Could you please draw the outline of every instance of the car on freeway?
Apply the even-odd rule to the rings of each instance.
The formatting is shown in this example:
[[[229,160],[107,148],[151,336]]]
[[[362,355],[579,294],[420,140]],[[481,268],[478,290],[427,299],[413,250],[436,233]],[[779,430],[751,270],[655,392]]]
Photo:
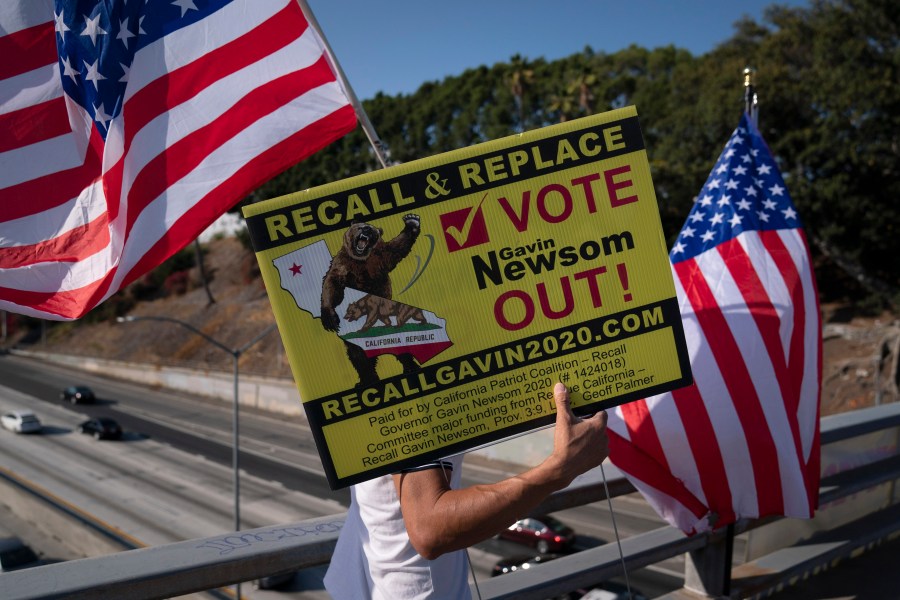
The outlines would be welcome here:
[[[109,439],[116,440],[121,439],[123,432],[121,427],[118,422],[111,418],[107,417],[97,417],[88,420],[78,425],[78,432],[91,435],[96,439]]]
[[[61,400],[71,402],[72,404],[89,403],[95,402],[96,397],[92,389],[86,386],[68,386],[60,394]]]
[[[279,590],[287,588],[289,584],[294,581],[297,571],[291,571],[289,572],[266,576],[255,581],[256,587],[262,590]]]
[[[16,433],[37,433],[42,431],[42,425],[39,419],[33,412],[25,410],[14,410],[3,414],[0,418],[0,423],[2,423],[2,427]]]
[[[43,564],[35,552],[20,539],[17,537],[2,537],[0,540],[0,573],[4,573],[36,566]]]
[[[562,554],[551,553],[547,554],[533,555],[529,554],[512,556],[500,560],[493,566],[491,575],[492,577],[529,569],[536,565],[545,563],[560,557]]]
[[[540,554],[546,554],[550,552],[560,552],[568,549],[573,545],[575,538],[574,530],[548,514],[534,517],[527,517],[517,521],[499,533],[499,538],[535,547]]]

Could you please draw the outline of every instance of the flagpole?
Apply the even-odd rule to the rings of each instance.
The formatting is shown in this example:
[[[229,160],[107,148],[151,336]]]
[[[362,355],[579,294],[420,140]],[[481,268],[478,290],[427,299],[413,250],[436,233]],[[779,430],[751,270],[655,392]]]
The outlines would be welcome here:
[[[361,103],[350,85],[348,79],[343,71],[306,0],[297,0],[309,24],[314,30],[323,44],[327,58],[331,65],[345,93],[353,106],[360,124],[368,139],[382,168],[387,168],[388,163],[384,146],[363,108]]]
[[[735,523],[730,523],[721,532],[716,532],[710,536],[706,546],[688,552],[686,556],[684,587],[708,597],[729,597],[731,593],[732,579],[732,565],[735,534]],[[747,67],[743,70],[744,80],[744,110],[755,127],[758,122],[758,97],[753,84],[754,69]]]
[[[744,111],[750,118],[754,126],[758,127],[758,97],[752,80],[755,72],[751,67],[747,67],[743,70],[744,78]]]
[[[759,105],[758,96],[753,80],[755,74],[755,70],[748,66],[743,70],[744,78],[744,109],[754,126],[758,128]],[[723,567],[725,572],[722,583],[722,592],[727,595],[730,595],[732,582],[731,571],[735,538],[735,523],[730,523],[726,528],[725,533]]]

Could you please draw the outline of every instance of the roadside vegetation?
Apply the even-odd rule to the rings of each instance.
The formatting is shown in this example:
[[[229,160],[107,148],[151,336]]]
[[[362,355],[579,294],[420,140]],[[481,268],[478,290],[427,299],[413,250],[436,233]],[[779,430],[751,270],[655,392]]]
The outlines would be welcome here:
[[[896,397],[900,343],[897,322],[900,305],[900,103],[900,3],[889,0],[812,0],[807,8],[769,7],[762,22],[747,19],[737,22],[732,37],[701,57],[671,46],[651,49],[634,46],[609,54],[590,48],[556,61],[514,55],[508,62],[480,66],[440,81],[425,82],[414,94],[374,97],[362,103],[395,164],[493,139],[627,105],[637,106],[667,241],[671,244],[680,229],[694,199],[744,108],[743,70],[752,66],[760,104],[759,128],[776,157],[811,244],[826,328],[825,383],[841,390],[837,404],[865,405],[877,397]],[[114,320],[126,314],[164,314],[202,325],[204,331],[237,347],[273,321],[245,230],[234,239],[213,239],[199,252],[191,245],[75,323],[50,323],[9,315],[7,344],[49,344],[62,351],[149,360],[229,361],[187,334],[156,326],[132,326],[126,336]],[[245,203],[277,196],[380,168],[363,132],[359,129],[255,190]],[[274,334],[259,346],[259,371],[290,376]],[[251,351],[241,361],[255,360]]]

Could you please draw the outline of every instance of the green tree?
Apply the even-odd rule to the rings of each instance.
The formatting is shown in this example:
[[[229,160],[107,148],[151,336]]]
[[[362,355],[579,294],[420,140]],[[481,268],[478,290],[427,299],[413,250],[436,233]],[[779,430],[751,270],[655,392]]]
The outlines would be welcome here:
[[[761,126],[774,151],[782,157],[782,169],[815,246],[840,260],[852,274],[883,294],[897,294],[900,277],[900,233],[900,210],[896,199],[900,193],[900,138],[900,94],[897,83],[900,79],[900,4],[883,0],[849,0],[828,2],[817,0],[806,10],[771,7],[765,16],[777,29],[760,43],[759,60],[773,68],[760,72],[760,85],[765,92]]]
[[[427,82],[411,95],[379,95],[362,103],[395,162],[404,162],[587,114],[633,104],[638,109],[666,236],[671,243],[743,108],[742,69],[754,66],[761,104],[759,125],[780,166],[814,248],[833,257],[859,280],[881,283],[868,287],[896,294],[900,280],[900,225],[898,161],[900,122],[898,18],[899,2],[886,0],[811,0],[809,7],[769,7],[762,23],[747,18],[736,22],[732,37],[701,57],[672,46],[650,49],[633,46],[611,54],[586,50],[552,62],[514,55],[509,62],[475,68],[441,81]],[[254,191],[252,199],[273,197],[380,168],[363,134],[359,129]],[[839,277],[832,261],[825,261],[817,272],[821,290]]]

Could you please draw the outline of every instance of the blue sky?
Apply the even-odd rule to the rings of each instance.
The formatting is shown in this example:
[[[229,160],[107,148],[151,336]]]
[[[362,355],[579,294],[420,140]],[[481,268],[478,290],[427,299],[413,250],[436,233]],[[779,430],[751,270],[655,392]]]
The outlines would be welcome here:
[[[776,4],[808,7],[808,0],[593,0],[440,0],[307,0],[358,98],[367,100],[380,91],[390,95],[413,93],[424,81],[436,81],[478,66],[505,62],[517,53],[529,59],[544,58],[552,60],[579,52],[589,45],[596,51],[613,53],[633,43],[648,49],[673,44],[699,56],[734,35],[733,23],[746,14],[761,23],[765,6]],[[735,80],[741,82],[741,73],[735,73]]]

